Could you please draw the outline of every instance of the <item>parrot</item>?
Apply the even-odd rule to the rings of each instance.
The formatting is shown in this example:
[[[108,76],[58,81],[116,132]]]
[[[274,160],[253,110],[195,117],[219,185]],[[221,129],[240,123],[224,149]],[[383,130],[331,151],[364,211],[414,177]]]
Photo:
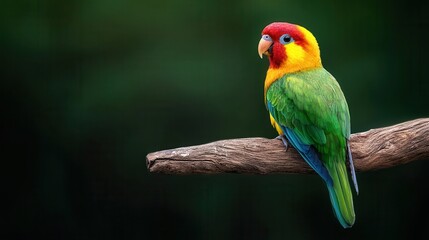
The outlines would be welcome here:
[[[258,47],[258,53],[261,59],[265,55],[270,60],[264,83],[264,99],[271,123],[279,135],[277,138],[281,139],[287,151],[289,144],[295,148],[305,161],[323,180],[327,187],[334,214],[343,228],[351,228],[355,222],[355,216],[352,193],[346,163],[347,159],[351,170],[350,176],[354,184],[355,192],[359,193],[357,181],[349,142],[350,136],[350,115],[347,102],[338,82],[322,65],[319,46],[315,37],[310,31],[300,25],[284,22],[273,22],[265,27],[262,31]]]

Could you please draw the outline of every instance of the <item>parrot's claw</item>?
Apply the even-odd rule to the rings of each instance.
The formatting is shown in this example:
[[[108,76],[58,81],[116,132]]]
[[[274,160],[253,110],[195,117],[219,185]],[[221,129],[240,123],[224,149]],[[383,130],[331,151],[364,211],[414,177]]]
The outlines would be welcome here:
[[[285,136],[286,135],[280,135],[275,138],[278,139],[282,141],[286,149],[287,152],[288,148],[289,145]]]

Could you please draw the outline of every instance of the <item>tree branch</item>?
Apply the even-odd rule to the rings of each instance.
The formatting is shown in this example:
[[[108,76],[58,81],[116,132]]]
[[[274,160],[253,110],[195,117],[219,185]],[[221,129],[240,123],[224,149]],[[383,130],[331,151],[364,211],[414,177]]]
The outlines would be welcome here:
[[[225,173],[246,173],[257,174],[280,173],[309,173],[314,172],[304,161],[293,147],[289,147],[287,152],[281,140],[276,139],[256,138],[244,138],[240,139],[223,140],[201,145],[185,147],[149,153],[146,158],[149,171],[170,174],[183,174],[202,173],[206,174]],[[395,166],[418,160],[429,159],[429,117],[406,122],[388,127],[375,129],[360,133],[352,134],[350,140],[350,144],[356,171],[376,170]]]

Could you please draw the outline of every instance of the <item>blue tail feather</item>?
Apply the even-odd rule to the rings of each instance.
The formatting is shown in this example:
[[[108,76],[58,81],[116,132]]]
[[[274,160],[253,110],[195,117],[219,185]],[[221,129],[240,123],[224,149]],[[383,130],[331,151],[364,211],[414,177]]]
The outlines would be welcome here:
[[[350,168],[352,180],[354,184],[355,189],[357,194],[359,194],[359,190],[356,175],[353,160],[351,153],[349,142],[347,139],[347,154],[350,166]]]
[[[345,220],[341,213],[339,204],[333,186],[331,186],[327,185],[328,190],[334,213],[340,223],[344,228],[349,228],[353,226],[349,224],[345,221]]]
[[[285,135],[288,140],[300,154],[304,159],[322,178],[326,183],[327,185],[332,187],[333,186],[333,182],[327,170],[321,161],[315,149],[310,145],[304,144],[292,130],[286,127],[282,127],[282,129]]]

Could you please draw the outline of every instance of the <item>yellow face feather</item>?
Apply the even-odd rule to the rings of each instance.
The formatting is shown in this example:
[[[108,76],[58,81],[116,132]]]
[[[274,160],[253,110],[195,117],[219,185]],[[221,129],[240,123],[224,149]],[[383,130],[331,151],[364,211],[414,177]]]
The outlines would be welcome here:
[[[266,97],[266,92],[271,84],[284,75],[290,73],[312,69],[317,68],[322,66],[319,47],[317,42],[313,34],[306,29],[298,25],[297,28],[302,34],[306,44],[300,44],[293,42],[289,44],[283,45],[286,57],[284,61],[279,65],[281,66],[275,68],[271,66],[268,69],[264,85],[264,100]]]

